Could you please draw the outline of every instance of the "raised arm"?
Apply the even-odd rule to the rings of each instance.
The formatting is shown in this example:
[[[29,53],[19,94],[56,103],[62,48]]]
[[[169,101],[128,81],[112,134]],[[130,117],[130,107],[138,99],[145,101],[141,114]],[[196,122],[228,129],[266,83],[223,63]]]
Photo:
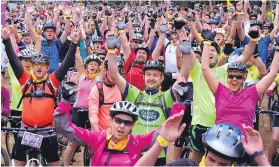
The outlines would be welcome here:
[[[121,44],[123,48],[124,62],[126,62],[126,61],[129,57],[131,53],[131,48],[130,50],[129,42],[126,36],[125,26],[126,28],[126,26],[124,22],[119,22],[117,25],[118,31],[120,35],[120,38]]]
[[[42,43],[41,37],[42,31],[42,26],[39,26],[39,24],[36,28],[36,34],[37,32],[35,45],[34,49],[35,47],[35,53],[38,54],[39,54],[41,50],[41,45],[42,47],[41,43]]]
[[[250,58],[253,55],[255,47],[256,47],[256,44],[259,39],[260,35],[258,30],[257,27],[251,27],[249,31],[250,39],[249,44],[248,42],[247,48],[246,46],[242,54],[242,55],[235,59],[237,60],[234,61],[239,61],[245,64]]]
[[[80,32],[78,31],[74,31],[72,34],[71,39],[72,37],[72,42],[68,51],[65,58],[64,59],[60,66],[54,72],[58,80],[59,81],[61,82],[66,74],[69,68],[74,66],[75,55],[78,42],[80,39]]]
[[[61,43],[64,44],[66,41],[68,36],[70,35],[71,31],[71,27],[70,23],[71,25],[70,21],[71,9],[67,7],[68,8],[64,8],[65,20],[65,27],[63,32],[60,38]]]
[[[275,38],[277,45],[275,47],[275,52],[273,60],[270,68],[270,72],[264,77],[256,84],[256,88],[259,96],[261,96],[268,88],[272,83],[276,77],[278,73],[279,67],[279,35],[277,35],[276,40]]]
[[[155,33],[155,29],[153,29],[155,28],[151,29],[150,34],[149,32],[148,39],[146,45],[148,46],[149,50],[151,50],[153,42],[154,42]]]
[[[263,23],[265,20],[266,14],[266,10],[267,4],[266,0],[261,0],[262,4],[261,9],[261,14],[258,20]]]
[[[15,53],[13,48],[12,45],[10,38],[11,33],[9,29],[5,27],[2,30],[1,36],[3,40],[3,44],[5,45],[5,50],[11,66],[17,79],[19,79],[22,75],[24,71],[24,69],[20,61]]]
[[[244,0],[244,9],[243,7],[244,13],[244,21],[249,21],[249,16],[248,12],[249,0]]]
[[[162,24],[158,30],[157,29],[159,36],[159,38],[156,44],[156,48],[154,50],[152,54],[152,59],[155,60],[159,60],[160,55],[162,48],[162,47],[164,44],[165,34],[167,29],[167,25],[166,24]]]
[[[211,50],[210,52],[211,41],[204,41],[204,45],[202,53],[202,69],[203,75],[209,87],[213,94],[215,94],[216,91],[219,83],[218,81],[210,69],[209,62],[209,57]]]
[[[108,62],[108,68],[110,73],[113,74],[111,77],[112,78],[122,94],[124,93],[126,85],[126,81],[120,74],[118,70],[117,64],[116,62],[116,58],[115,49],[117,46],[119,42],[116,37],[117,36],[111,35],[110,34],[107,38],[106,43],[108,50],[107,58]]]
[[[242,42],[245,38],[245,32],[243,26],[242,28],[242,23],[241,18],[239,14],[237,14],[237,21],[236,26],[237,24],[237,30],[239,37],[239,38]]]
[[[196,28],[196,27],[195,23],[193,19],[188,19],[190,22],[190,27],[192,36],[193,34],[194,39],[196,39],[199,45],[200,43],[201,45],[201,43],[203,39],[199,33],[198,32]]]
[[[266,66],[265,65],[259,56],[258,56],[256,57],[255,58],[255,63],[258,69],[260,74],[260,78],[263,78],[267,73]]]
[[[26,14],[27,28],[29,31],[32,41],[36,41],[36,33],[35,33],[32,21],[31,14],[35,9],[35,7],[31,5],[29,5],[28,7],[27,5]]]

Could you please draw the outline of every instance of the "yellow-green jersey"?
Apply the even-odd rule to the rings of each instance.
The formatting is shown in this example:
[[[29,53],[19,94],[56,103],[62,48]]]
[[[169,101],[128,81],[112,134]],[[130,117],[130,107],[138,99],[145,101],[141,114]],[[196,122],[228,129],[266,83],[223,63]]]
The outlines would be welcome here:
[[[247,77],[246,79],[243,87],[246,88],[250,87],[251,86],[256,84],[261,79],[260,77],[260,73],[256,65],[250,65],[252,66],[248,67],[248,72]]]

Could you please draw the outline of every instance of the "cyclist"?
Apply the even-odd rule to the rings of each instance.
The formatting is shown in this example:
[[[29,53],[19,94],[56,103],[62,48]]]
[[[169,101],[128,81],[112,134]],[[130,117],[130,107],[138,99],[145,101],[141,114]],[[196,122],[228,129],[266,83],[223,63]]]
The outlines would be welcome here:
[[[7,88],[6,89],[3,85],[6,69],[6,68],[1,67],[1,115],[5,115],[6,116],[10,115],[11,110],[10,109],[10,94]]]
[[[243,125],[243,129],[245,130],[246,140],[240,130],[240,129],[232,125],[226,123],[222,123],[213,126],[203,135],[202,140],[203,145],[206,151],[205,155],[200,159],[202,160],[195,161],[188,159],[180,159],[169,163],[165,166],[234,166],[237,160],[241,158],[244,155],[245,151],[250,154],[259,166],[270,166],[264,154],[262,140],[259,133],[248,126]],[[158,142],[156,142],[148,152],[137,162],[135,166],[152,166],[155,164],[155,160],[158,156],[160,152],[167,145],[163,145]],[[179,136],[177,132],[179,126],[176,126],[176,129],[173,129],[171,133],[167,134],[163,133],[160,134],[165,141],[166,144],[172,142]]]
[[[109,111],[113,103],[123,100],[120,92],[118,88],[115,84],[111,77],[111,75],[108,71],[108,62],[106,59],[104,62],[104,78],[102,82],[98,82],[92,89],[88,98],[89,112],[89,118],[91,125],[91,130],[97,132],[108,129],[111,124],[111,120],[109,115]],[[117,63],[119,70],[123,67],[123,59],[119,57],[117,59]]]
[[[70,119],[70,115],[71,105],[67,101],[66,99],[60,102],[58,108],[56,108],[55,113],[54,119],[56,128],[59,133],[63,135],[71,141],[83,146],[89,146],[91,151],[95,153],[91,159],[91,166],[133,166],[141,156],[142,151],[150,146],[155,142],[156,138],[160,141],[161,137],[158,137],[159,130],[153,131],[144,135],[134,135],[130,133],[135,123],[138,118],[138,112],[137,107],[133,104],[129,102],[125,101],[120,101],[113,104],[110,110],[110,114],[112,121],[110,128],[107,130],[99,132],[93,132],[86,129],[81,128],[77,127],[72,123]],[[183,113],[181,111],[180,113],[168,119],[162,126],[166,128],[161,129],[160,133],[171,133],[174,125],[179,125],[181,121]],[[176,133],[181,133],[185,126],[182,126],[180,130]]]
[[[268,152],[268,160],[271,165],[272,163],[273,157],[274,157],[277,150],[277,148],[279,144],[279,117],[275,116],[273,119],[273,122],[271,123],[272,127],[272,131],[271,140]],[[274,93],[273,92],[276,87],[276,89],[275,91],[279,92],[279,74],[278,72],[277,76],[272,84],[268,89],[267,91],[267,95],[271,97],[274,97]],[[273,105],[272,110],[279,111],[278,98],[276,104],[276,100]]]
[[[77,95],[76,100],[73,106],[71,113],[72,122],[78,127],[82,127],[84,128],[86,127],[86,123],[89,118],[88,115],[88,107],[89,109],[88,102],[88,97],[92,88],[96,85],[97,82],[101,80],[98,75],[99,73],[99,68],[101,64],[101,61],[98,56],[94,55],[90,55],[85,59],[84,64],[86,72],[80,76],[77,91]],[[73,156],[78,145],[74,143],[70,142],[68,142],[67,148],[66,148],[64,156],[64,164],[65,166],[69,166],[71,162]]]
[[[56,91],[60,83],[63,79],[69,67],[73,66],[74,62],[74,58],[78,41],[80,37],[79,32],[74,31],[72,35],[72,43],[67,55],[63,62],[55,72],[48,75],[47,72],[49,68],[49,57],[43,54],[40,54],[32,57],[32,62],[33,66],[32,68],[33,74],[30,74],[26,71],[24,69],[17,57],[14,51],[9,37],[11,33],[9,29],[3,27],[1,36],[2,36],[6,51],[8,57],[12,68],[20,84],[23,88],[23,95],[21,100],[23,101],[22,112],[22,121],[21,126],[26,128],[35,126],[39,127],[49,127],[53,126],[53,114],[54,110],[55,102]],[[57,138],[55,134],[43,134],[46,135],[42,142],[42,146],[41,148],[43,157],[45,158],[50,166],[52,165],[59,166],[59,161],[58,163],[59,157],[57,151],[58,147]],[[21,166],[25,165],[25,161],[26,155],[25,156],[26,148],[21,145],[21,138],[18,137],[16,143],[13,155],[14,155],[15,163],[16,166]]]
[[[227,76],[228,87],[227,87],[217,80],[211,71],[209,67],[210,55],[209,56],[211,41],[204,41],[204,46],[202,56],[202,68],[203,74],[208,85],[215,97],[216,117],[216,124],[226,122],[231,124],[241,129],[242,129],[242,123],[252,127],[255,110],[257,102],[262,94],[265,93],[268,88],[274,80],[278,72],[279,68],[279,45],[276,46],[276,50],[274,58],[271,67],[270,72],[264,77],[255,85],[251,87],[244,89],[243,85],[246,79],[248,71],[246,65],[240,62],[236,61],[232,62],[228,65]],[[275,39],[278,44],[279,42],[279,34]]]
[[[118,72],[115,60],[115,49],[118,42],[115,36],[107,36],[107,42],[108,53],[107,57],[108,59],[109,71],[114,74],[112,78],[120,90],[124,99],[138,105],[139,111],[139,119],[136,123],[133,129],[132,134],[136,135],[139,134],[145,134],[157,128],[168,118],[170,109],[176,99],[174,89],[172,88],[165,92],[163,92],[159,89],[160,85],[163,80],[164,72],[164,66],[161,62],[154,60],[147,61],[144,66],[143,70],[144,76],[145,90],[141,91],[135,87],[131,86]],[[183,65],[188,64],[189,62],[188,58],[191,56],[187,56],[192,53],[191,46],[191,42],[189,41],[181,44],[180,48],[184,55],[183,58]],[[163,151],[156,165],[163,165],[166,161],[164,152]],[[181,71],[187,73],[188,70],[183,66]],[[174,88],[177,86],[173,86]]]

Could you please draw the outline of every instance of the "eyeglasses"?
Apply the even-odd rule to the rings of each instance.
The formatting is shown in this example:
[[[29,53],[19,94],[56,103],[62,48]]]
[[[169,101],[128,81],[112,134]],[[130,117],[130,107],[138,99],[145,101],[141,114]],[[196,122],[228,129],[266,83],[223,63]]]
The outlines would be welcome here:
[[[43,67],[47,67],[49,65],[46,63],[33,63],[32,65],[36,67],[39,66]]]
[[[121,125],[123,122],[125,126],[127,126],[131,127],[134,123],[133,121],[127,120],[122,119],[118,117],[114,117],[113,119],[115,122],[116,123],[120,125]]]
[[[237,78],[235,79],[240,80],[244,79],[244,76],[242,75],[233,75],[232,74],[228,75],[228,78],[231,79]]]

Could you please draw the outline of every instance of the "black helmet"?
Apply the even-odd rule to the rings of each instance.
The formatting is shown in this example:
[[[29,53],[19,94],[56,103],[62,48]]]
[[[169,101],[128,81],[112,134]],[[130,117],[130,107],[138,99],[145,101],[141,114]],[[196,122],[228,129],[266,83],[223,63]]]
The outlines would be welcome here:
[[[248,72],[247,67],[246,65],[240,62],[236,61],[229,63],[227,71],[230,72],[232,71],[241,72],[247,75]]]
[[[43,31],[46,31],[46,29],[54,29],[52,30],[56,31],[56,26],[52,23],[45,23],[43,26]]]
[[[254,21],[250,23],[250,27],[255,26],[259,26],[261,29],[263,25],[260,21],[254,20],[256,21]]]
[[[202,139],[203,144],[205,148],[209,151],[211,151],[216,154],[229,160],[235,161],[241,158],[245,153],[241,140],[242,133],[241,133],[240,129],[232,125],[225,123],[221,123],[215,125],[209,129],[207,131],[203,136]]]
[[[157,60],[150,60],[146,62],[144,66],[143,71],[145,72],[146,70],[153,69],[157,70],[163,73],[164,73],[164,64]]]
[[[219,45],[219,44],[214,41],[211,41],[211,46],[215,47],[216,50],[219,55],[221,53],[221,49]],[[201,50],[202,52],[204,45],[202,41],[201,48]]]
[[[103,43],[102,42],[102,38],[98,36],[94,36],[93,38],[92,36],[92,43],[99,42]]]
[[[143,32],[142,28],[138,27],[135,29],[135,33],[143,34]]]
[[[77,91],[76,90],[77,85],[73,82],[63,82],[62,85],[62,89],[61,94],[63,99],[71,103],[72,104],[74,104],[75,103]]]
[[[92,61],[93,61],[97,62],[100,66],[101,62],[101,61],[99,57],[95,55],[90,55],[84,60],[84,64],[87,69],[87,65]]]
[[[20,60],[25,59],[30,59],[34,56],[36,55],[33,49],[24,49],[20,51],[18,55],[18,57]]]
[[[144,39],[143,35],[139,33],[135,33],[133,37],[133,40],[136,40],[143,41]]]
[[[38,54],[32,57],[31,61],[33,62],[31,63],[45,63],[49,64],[50,63],[50,59],[49,56],[46,55],[42,53],[41,53],[39,54]]]
[[[116,115],[119,114],[123,114],[131,116],[134,122],[138,119],[138,111],[136,106],[132,103],[125,101],[121,101],[114,103],[111,108],[110,111],[110,115],[112,118]]]
[[[117,66],[121,68],[124,67],[124,61],[123,57],[119,56],[116,56],[116,60]],[[108,60],[105,60],[104,63],[104,67],[107,71],[108,69]]]
[[[138,51],[139,50],[144,50],[147,54],[149,57],[149,49],[147,45],[143,44],[139,44],[135,50],[135,55]]]

